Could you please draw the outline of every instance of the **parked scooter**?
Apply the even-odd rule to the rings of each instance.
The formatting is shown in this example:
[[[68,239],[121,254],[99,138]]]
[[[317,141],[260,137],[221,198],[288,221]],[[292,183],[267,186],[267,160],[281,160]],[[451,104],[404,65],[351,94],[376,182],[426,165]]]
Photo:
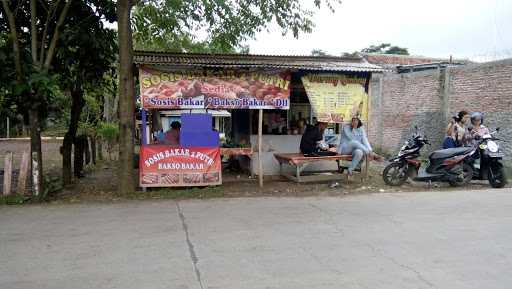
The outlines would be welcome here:
[[[445,149],[432,152],[429,156],[429,163],[426,169],[421,167],[421,162],[418,158],[421,150],[426,144],[430,145],[427,137],[418,134],[418,128],[410,139],[404,144],[397,156],[389,160],[390,164],[386,166],[383,172],[383,178],[386,184],[393,186],[401,186],[409,177],[415,181],[432,182],[440,181],[447,182],[452,186],[461,186],[471,181],[473,174],[473,169],[469,162],[464,162],[474,153],[472,147],[466,147]]]
[[[488,180],[490,185],[494,188],[501,188],[505,186],[507,182],[507,178],[504,172],[503,163],[502,165],[501,161],[505,154],[500,150],[499,144],[495,141],[501,140],[493,136],[498,133],[500,129],[498,127],[494,133],[487,134],[480,138],[476,138],[473,148],[474,152],[465,162],[473,168],[473,179],[480,180]]]

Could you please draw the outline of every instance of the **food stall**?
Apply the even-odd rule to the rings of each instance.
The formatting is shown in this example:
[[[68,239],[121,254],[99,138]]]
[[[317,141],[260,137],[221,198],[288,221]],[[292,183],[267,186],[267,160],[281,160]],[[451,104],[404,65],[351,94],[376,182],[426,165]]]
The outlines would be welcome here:
[[[141,144],[139,165],[140,187],[190,186],[217,185],[222,183],[221,169],[219,133],[212,128],[212,118],[210,113],[191,113],[195,109],[215,110],[224,109],[258,109],[262,115],[262,109],[289,109],[289,71],[278,69],[216,69],[206,68],[156,67],[141,65],[139,69],[140,101],[142,108],[142,135],[147,136],[146,110],[169,110],[173,109],[190,110],[190,113],[181,113],[180,143],[177,147],[148,143],[145,137]],[[248,154],[243,148],[227,148],[223,150],[225,154]],[[261,186],[263,174],[259,174]]]
[[[263,181],[263,175],[273,175],[279,173],[279,164],[272,155],[277,152],[287,153],[297,152],[301,135],[306,124],[321,120],[332,123],[327,135],[335,142],[341,123],[350,110],[360,110],[364,119],[368,119],[368,84],[372,73],[383,71],[380,67],[367,63],[363,58],[355,57],[272,56],[260,55],[169,53],[136,51],[134,57],[139,72],[140,100],[144,113],[158,111],[182,110],[184,114],[203,109],[206,114],[211,110],[225,110],[230,113],[229,126],[226,137],[232,145],[226,148],[214,147],[208,156],[215,162],[220,154],[243,154],[251,156],[250,172],[257,174],[261,185]],[[163,152],[163,158],[154,159],[155,164],[163,162],[170,163],[178,160],[172,156],[166,157],[165,148],[161,147],[155,150],[156,145],[146,138],[142,141],[140,164],[141,181],[147,173],[154,174],[150,184],[141,182],[141,186],[174,186],[174,184],[162,184],[159,179],[172,173],[155,170],[149,172],[144,159]],[[142,130],[141,135],[148,135],[144,115],[141,125]],[[183,184],[184,175],[178,177],[181,185],[197,185],[198,183]],[[204,175],[212,172],[196,172]],[[204,182],[200,185],[209,185]]]

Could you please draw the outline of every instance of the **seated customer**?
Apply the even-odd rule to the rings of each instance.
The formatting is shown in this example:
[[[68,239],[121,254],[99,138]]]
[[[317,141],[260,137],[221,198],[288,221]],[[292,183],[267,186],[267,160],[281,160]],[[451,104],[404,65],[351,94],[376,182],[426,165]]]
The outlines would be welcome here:
[[[471,124],[472,126],[470,132],[470,140],[469,142],[473,145],[478,142],[477,141],[477,140],[483,138],[484,135],[490,134],[489,129],[483,125],[483,114],[479,112],[475,112],[471,114]]]
[[[171,128],[165,133],[163,141],[164,144],[174,146],[179,146],[180,144],[180,135],[181,123],[177,121],[173,121],[171,124]]]
[[[308,124],[302,137],[300,144],[300,150],[302,154],[307,157],[311,157],[326,156],[336,155],[336,153],[331,151],[323,150],[319,148],[319,144],[323,139],[323,135],[325,130],[328,124],[324,122],[319,122],[314,126]]]
[[[354,169],[358,166],[362,159],[364,155],[371,156],[379,160],[383,159],[379,156],[378,156],[372,152],[372,148],[368,141],[366,133],[363,127],[363,122],[356,116],[352,118],[352,119],[350,124],[344,124],[341,136],[340,144],[338,149],[340,154],[348,154],[352,155],[352,161],[348,169],[348,174],[352,175]]]

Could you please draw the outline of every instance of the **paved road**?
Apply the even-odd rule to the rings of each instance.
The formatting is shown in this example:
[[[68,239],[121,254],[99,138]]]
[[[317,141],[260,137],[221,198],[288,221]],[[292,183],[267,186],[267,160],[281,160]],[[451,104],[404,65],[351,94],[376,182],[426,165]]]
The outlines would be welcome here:
[[[360,195],[341,198],[281,198],[225,199],[202,201],[147,201],[110,204],[58,205],[19,207],[0,207],[0,288],[10,289],[109,288],[131,289],[168,288],[220,289],[263,288],[317,289],[322,288],[451,288],[493,288],[511,288],[512,281],[512,188],[503,190]]]

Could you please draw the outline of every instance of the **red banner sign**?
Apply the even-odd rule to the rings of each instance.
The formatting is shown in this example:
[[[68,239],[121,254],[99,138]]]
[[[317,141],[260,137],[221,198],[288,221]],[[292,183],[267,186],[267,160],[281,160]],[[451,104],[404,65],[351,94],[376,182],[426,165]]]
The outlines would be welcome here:
[[[139,70],[141,103],[144,108],[169,109],[189,109],[202,108],[219,109],[289,109],[289,94],[290,73],[282,70],[273,71],[225,70],[183,70],[163,71],[142,67]]]
[[[139,168],[140,174],[140,187],[163,187],[186,186],[201,186],[218,185],[222,183],[221,170],[220,148],[191,148],[171,147],[164,145],[150,145],[141,147]]]

